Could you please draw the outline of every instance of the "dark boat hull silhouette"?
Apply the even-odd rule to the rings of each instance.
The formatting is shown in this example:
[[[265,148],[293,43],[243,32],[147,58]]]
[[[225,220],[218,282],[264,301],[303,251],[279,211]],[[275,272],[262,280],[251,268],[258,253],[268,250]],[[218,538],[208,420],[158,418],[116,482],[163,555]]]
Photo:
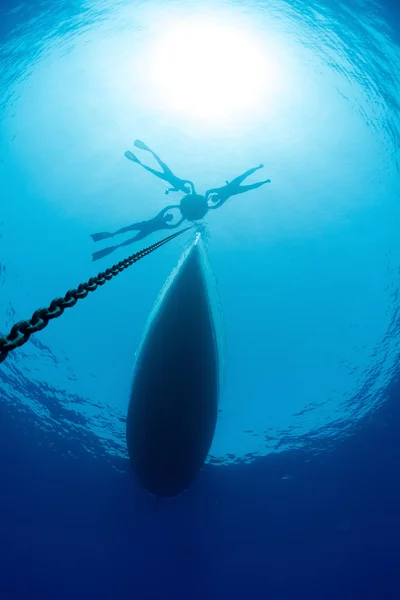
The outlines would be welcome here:
[[[183,262],[165,295],[144,339],[136,364],[127,420],[127,446],[132,467],[142,485],[150,492],[158,496],[168,497],[175,496],[187,489],[203,466],[213,440],[218,410],[219,376],[218,351],[210,301],[198,246],[194,244]]]

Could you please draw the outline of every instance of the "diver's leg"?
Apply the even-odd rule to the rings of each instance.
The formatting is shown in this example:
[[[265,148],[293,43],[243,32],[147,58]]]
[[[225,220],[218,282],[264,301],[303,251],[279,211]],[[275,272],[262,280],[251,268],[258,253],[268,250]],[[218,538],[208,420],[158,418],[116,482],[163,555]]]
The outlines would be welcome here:
[[[113,233],[107,232],[102,232],[94,234],[90,234],[94,242],[100,241],[106,239],[111,238],[117,235],[131,231],[136,230],[141,230],[145,222],[138,222],[126,227],[122,228],[118,230]]]
[[[142,229],[145,222],[138,222],[128,226],[127,226],[116,231],[113,235],[116,235],[124,233],[131,231],[137,230],[141,230]]]
[[[92,262],[100,259],[115,251],[117,249],[121,247],[129,245],[144,238],[151,232],[147,232],[141,231],[135,236],[117,245],[111,246],[104,249],[96,252],[92,254]]]
[[[172,172],[169,168],[160,158],[156,153],[149,148],[149,146],[140,140],[134,140],[134,145],[142,150],[150,152],[158,163],[165,173],[172,174]]]
[[[244,193],[251,190],[256,189],[262,186],[267,183],[271,183],[271,179],[269,179],[249,185],[241,186],[238,187],[236,193],[235,191],[235,195],[239,194]]]
[[[159,172],[152,168],[147,166],[148,165],[141,164],[142,167],[146,170],[164,181],[169,181],[168,174],[168,173]]]
[[[149,167],[146,165],[142,163],[139,164],[145,169],[145,170],[154,175],[160,179],[164,181],[168,181],[168,178],[165,173],[157,171],[151,167]]]
[[[154,151],[149,150],[155,159],[163,170],[166,175],[170,175],[173,176],[173,174],[170,168],[162,161],[158,155],[153,152]]]
[[[134,146],[148,152],[152,154],[155,159],[161,167],[165,173],[173,174],[172,173],[172,172],[169,168],[160,158],[154,151],[149,148],[149,146],[140,140],[139,141],[138,139],[134,141]]]
[[[145,144],[139,140],[135,140],[134,145],[138,147],[151,153],[162,169],[163,169],[164,173],[168,174],[173,175],[173,174],[170,168],[162,161],[160,157]]]
[[[132,152],[128,151],[124,153],[125,157],[134,162],[135,162],[141,166],[146,170],[161,179],[165,181],[168,181],[168,177],[162,172],[157,171],[154,169],[142,163]]]
[[[145,221],[143,222],[138,222],[126,227],[121,228],[113,233],[109,232],[102,232],[94,234],[90,234],[94,242],[95,242],[114,237],[116,235],[122,234],[131,231],[138,230],[142,230],[146,223]]]
[[[237,177],[230,182],[230,185],[239,185],[248,177],[258,170],[264,167],[264,166],[265,165],[261,164],[259,166],[248,170],[240,176]]]
[[[137,235],[121,243],[116,247],[122,247],[127,246],[135,242],[145,238],[145,237],[149,235],[153,231],[140,231]]]

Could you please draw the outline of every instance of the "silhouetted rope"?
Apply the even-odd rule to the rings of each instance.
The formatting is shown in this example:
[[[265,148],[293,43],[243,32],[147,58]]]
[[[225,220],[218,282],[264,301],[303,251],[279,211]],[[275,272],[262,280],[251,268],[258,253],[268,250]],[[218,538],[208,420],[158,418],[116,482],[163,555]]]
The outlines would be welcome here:
[[[19,321],[11,328],[10,333],[6,336],[0,336],[0,364],[7,358],[9,352],[21,346],[27,342],[32,334],[44,329],[48,324],[50,320],[57,318],[62,315],[65,309],[73,307],[79,300],[85,298],[91,292],[95,291],[98,287],[103,285],[133,264],[191,228],[190,226],[159,241],[150,246],[145,248],[123,260],[95,276],[90,278],[88,282],[79,284],[77,289],[68,290],[63,298],[57,298],[53,299],[48,308],[41,308],[35,311],[30,320]]]

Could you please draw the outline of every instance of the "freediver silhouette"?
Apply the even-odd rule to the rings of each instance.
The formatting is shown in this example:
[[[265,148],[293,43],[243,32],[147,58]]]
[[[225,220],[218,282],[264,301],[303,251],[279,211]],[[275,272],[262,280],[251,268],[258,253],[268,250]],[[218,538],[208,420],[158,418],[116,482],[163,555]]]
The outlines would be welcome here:
[[[125,157],[143,167],[144,169],[153,174],[160,179],[169,183],[172,187],[165,190],[165,194],[172,192],[182,191],[186,194],[195,194],[195,188],[192,181],[177,177],[165,163],[160,159],[158,155],[154,152],[143,142],[138,139],[134,141],[134,146],[140,149],[151,153],[162,169],[162,171],[158,171],[142,163],[132,151],[127,151],[124,153]]]
[[[244,193],[251,190],[256,189],[267,183],[271,183],[270,178],[263,181],[247,185],[240,185],[244,180],[258,170],[264,167],[262,163],[257,167],[250,169],[230,182],[226,180],[226,185],[218,188],[213,188],[207,191],[205,195],[206,200],[212,202],[212,205],[208,204],[208,209],[215,209],[221,206],[232,196]]]
[[[126,227],[120,229],[113,233],[105,232],[96,233],[91,235],[92,238],[95,242],[114,237],[114,236],[135,230],[140,230],[133,238],[130,238],[119,244],[105,248],[92,254],[92,260],[95,261],[106,256],[121,247],[129,245],[146,237],[156,231],[167,229],[174,229],[180,226],[185,219],[183,216],[181,218],[176,224],[168,224],[174,218],[172,214],[166,212],[169,210],[175,208],[179,209],[179,205],[169,205],[161,210],[156,216],[145,221],[138,222]]]

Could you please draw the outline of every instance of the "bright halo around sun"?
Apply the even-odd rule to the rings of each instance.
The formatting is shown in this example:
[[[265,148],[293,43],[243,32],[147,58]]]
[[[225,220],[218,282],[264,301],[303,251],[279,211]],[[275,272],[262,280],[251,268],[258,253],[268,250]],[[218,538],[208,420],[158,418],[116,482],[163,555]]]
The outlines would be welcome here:
[[[267,49],[254,32],[237,26],[227,26],[205,19],[196,18],[192,20],[184,20],[169,27],[154,40],[147,65],[147,75],[152,91],[153,97],[167,109],[189,118],[210,121],[236,119],[240,113],[251,113],[262,108],[267,99],[274,95],[282,85],[282,80],[279,74],[279,64],[269,62]]]

